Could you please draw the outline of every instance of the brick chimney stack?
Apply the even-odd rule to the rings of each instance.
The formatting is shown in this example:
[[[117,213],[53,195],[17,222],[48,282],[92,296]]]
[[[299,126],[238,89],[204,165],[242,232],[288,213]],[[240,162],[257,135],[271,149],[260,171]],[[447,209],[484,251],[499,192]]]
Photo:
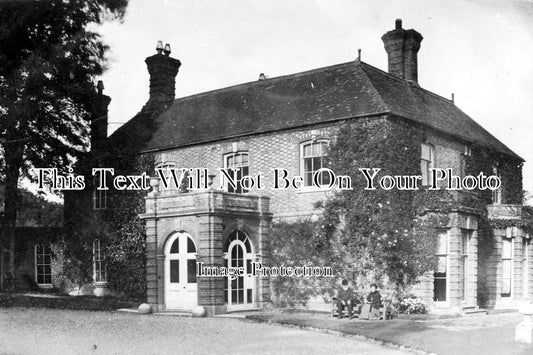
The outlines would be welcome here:
[[[388,32],[382,36],[385,49],[388,54],[388,71],[389,73],[413,83],[418,84],[417,54],[420,48],[420,45],[423,38],[420,33],[413,29],[406,30],[402,28],[402,20],[397,18],[395,25],[395,29]]]
[[[149,100],[146,106],[151,106],[154,104],[165,104],[175,99],[175,79],[181,65],[180,61],[169,56],[171,52],[170,45],[166,44],[164,48],[161,41],[158,41],[156,49],[157,53],[145,59],[150,77],[150,95]]]
[[[96,87],[97,91],[93,116],[91,120],[91,150],[93,150],[99,143],[107,138],[108,118],[108,107],[110,103],[111,99],[109,96],[103,94],[104,86],[103,82],[99,80]]]

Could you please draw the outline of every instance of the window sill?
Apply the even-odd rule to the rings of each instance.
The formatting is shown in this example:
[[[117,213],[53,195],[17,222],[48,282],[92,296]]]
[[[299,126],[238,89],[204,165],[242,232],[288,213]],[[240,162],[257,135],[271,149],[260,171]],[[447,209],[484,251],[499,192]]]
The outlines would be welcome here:
[[[333,192],[337,189],[329,188],[322,188],[310,186],[306,186],[298,189],[297,188],[297,193],[300,194],[322,192],[326,193]]]

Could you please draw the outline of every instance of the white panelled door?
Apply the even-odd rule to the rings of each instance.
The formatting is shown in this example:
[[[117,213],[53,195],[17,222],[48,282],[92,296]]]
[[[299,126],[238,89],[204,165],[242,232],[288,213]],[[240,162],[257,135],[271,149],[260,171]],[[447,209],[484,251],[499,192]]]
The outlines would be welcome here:
[[[166,309],[173,310],[192,310],[197,304],[197,281],[196,246],[190,235],[184,232],[178,232],[170,237],[165,247],[165,299]]]

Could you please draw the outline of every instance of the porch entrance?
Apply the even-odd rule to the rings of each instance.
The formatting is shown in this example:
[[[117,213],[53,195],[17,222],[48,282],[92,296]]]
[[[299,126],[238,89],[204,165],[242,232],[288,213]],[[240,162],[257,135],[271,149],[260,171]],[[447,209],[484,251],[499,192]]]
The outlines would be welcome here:
[[[196,255],[197,249],[195,244],[190,235],[184,232],[179,232],[172,235],[168,240],[165,247],[165,301],[166,309],[175,310],[192,310],[197,304],[197,272]]]
[[[234,231],[228,238],[224,246],[226,264],[228,268],[243,268],[244,272],[243,276],[228,277],[225,287],[225,300],[228,311],[250,309],[256,307],[255,294],[256,277],[252,276],[252,263],[254,259],[254,255],[251,242],[247,235],[241,231]]]

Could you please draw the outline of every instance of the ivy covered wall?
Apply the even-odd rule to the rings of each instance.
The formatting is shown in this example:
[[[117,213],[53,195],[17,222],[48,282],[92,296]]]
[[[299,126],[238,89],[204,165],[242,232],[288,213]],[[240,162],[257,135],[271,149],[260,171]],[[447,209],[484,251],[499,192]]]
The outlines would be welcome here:
[[[300,284],[300,291],[289,288],[298,299],[305,299],[305,289],[316,295],[316,288],[322,287],[329,292],[339,278],[349,278],[360,288],[368,287],[369,283],[377,281],[383,286],[404,292],[434,270],[437,232],[450,228],[450,217],[452,213],[461,213],[466,216],[472,216],[477,220],[479,253],[477,259],[479,274],[478,300],[486,300],[487,285],[485,272],[491,251],[492,228],[487,216],[486,206],[492,202],[492,191],[465,191],[429,190],[424,187],[416,191],[382,190],[365,191],[366,181],[358,168],[382,168],[378,176],[388,175],[420,175],[421,143],[434,144],[436,153],[436,167],[452,168],[458,176],[485,174],[493,175],[492,165],[497,164],[502,181],[502,195],[504,203],[520,203],[522,194],[521,173],[521,162],[514,158],[497,153],[486,147],[472,146],[459,140],[396,118],[379,117],[363,119],[341,126],[329,153],[329,167],[338,175],[350,175],[353,185],[353,190],[339,192],[332,197],[317,205],[323,212],[318,231],[308,223],[307,241],[320,241],[329,245],[327,253],[316,255],[312,245],[301,243],[289,243],[303,255],[311,255],[334,266],[337,278],[327,285],[314,282],[315,288]],[[295,225],[278,225],[271,235],[275,245],[294,238]],[[278,261],[289,261],[294,250],[283,252],[284,248],[272,249]],[[428,299],[432,299],[433,285],[427,283]],[[471,154],[465,154],[465,145],[471,147]],[[303,229],[296,228],[301,234]]]
[[[146,295],[146,283],[145,266],[146,262],[144,222],[139,218],[139,214],[144,212],[144,201],[145,191],[118,191],[111,189],[107,192],[107,208],[94,210],[93,205],[93,193],[94,185],[91,170],[95,167],[107,167],[115,169],[115,175],[127,175],[153,172],[153,156],[149,154],[140,155],[136,152],[137,147],[131,145],[111,147],[105,144],[77,164],[77,174],[84,175],[87,186],[82,191],[70,191],[65,194],[65,262],[69,271],[68,277],[76,283],[81,285],[92,282],[92,271],[93,241],[99,238],[105,260],[107,283],[114,292],[130,297],[143,299]]]

